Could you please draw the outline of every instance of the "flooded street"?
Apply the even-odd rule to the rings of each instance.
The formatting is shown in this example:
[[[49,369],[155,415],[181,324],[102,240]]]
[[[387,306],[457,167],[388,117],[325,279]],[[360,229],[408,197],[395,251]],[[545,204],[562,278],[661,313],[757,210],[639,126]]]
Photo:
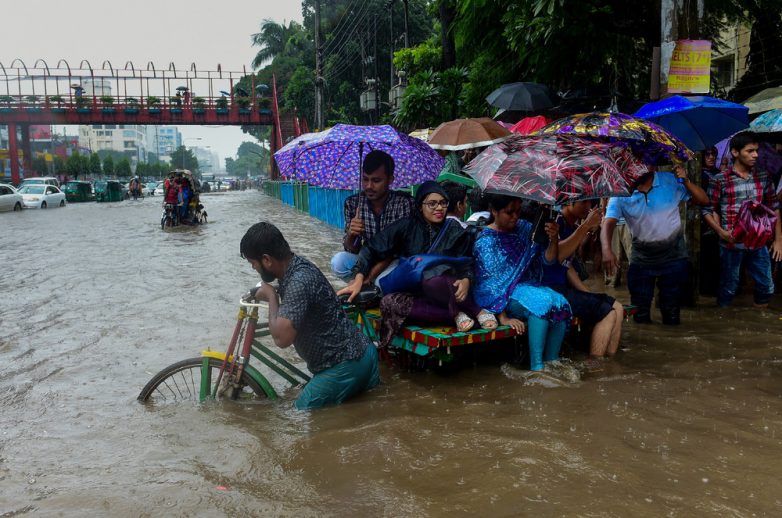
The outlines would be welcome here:
[[[777,296],[767,312],[748,308],[744,297],[736,309],[716,310],[712,299],[703,299],[699,309],[682,311],[682,327],[625,325],[622,353],[602,371],[586,375],[582,383],[564,388],[527,386],[495,365],[463,368],[452,373],[404,372],[383,366],[381,387],[343,406],[306,414],[291,409],[295,391],[286,391],[282,401],[243,405],[226,403],[144,406],[135,397],[153,374],[172,362],[198,355],[206,347],[223,350],[232,332],[239,297],[258,277],[239,255],[239,240],[250,225],[263,219],[277,223],[296,251],[327,271],[329,258],[339,248],[340,232],[254,191],[203,196],[210,223],[200,228],[160,229],[160,197],[112,204],[70,204],[66,208],[1,214],[0,273],[0,516],[414,516],[782,516],[782,300]],[[274,378],[275,387],[284,393],[284,383]]]

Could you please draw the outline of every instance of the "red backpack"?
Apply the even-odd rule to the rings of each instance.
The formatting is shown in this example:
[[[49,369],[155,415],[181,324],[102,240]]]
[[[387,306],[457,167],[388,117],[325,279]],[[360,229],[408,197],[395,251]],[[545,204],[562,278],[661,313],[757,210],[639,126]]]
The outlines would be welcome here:
[[[745,200],[741,205],[738,212],[736,222],[732,231],[732,235],[737,243],[742,243],[746,249],[752,250],[761,248],[767,245],[770,240],[774,237],[774,231],[777,219],[774,211],[762,204],[752,200]]]

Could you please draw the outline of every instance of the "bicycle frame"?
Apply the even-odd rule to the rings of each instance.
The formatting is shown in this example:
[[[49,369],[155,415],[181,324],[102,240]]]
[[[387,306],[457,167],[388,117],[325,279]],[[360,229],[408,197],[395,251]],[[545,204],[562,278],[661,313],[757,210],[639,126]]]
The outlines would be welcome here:
[[[269,399],[277,399],[278,395],[266,377],[257,369],[249,364],[250,356],[254,357],[293,386],[301,385],[310,380],[309,376],[263,344],[260,339],[271,334],[267,322],[258,323],[258,309],[267,305],[262,303],[253,303],[243,299],[239,301],[240,307],[235,328],[225,353],[208,350],[202,352],[203,361],[200,391],[200,400],[203,401],[209,398],[216,399],[221,391],[237,389],[243,373],[250,377],[262,388]],[[214,388],[210,390],[212,386],[210,377],[209,358],[223,360]],[[234,354],[238,344],[241,344],[238,354]],[[225,375],[225,383],[222,382]]]

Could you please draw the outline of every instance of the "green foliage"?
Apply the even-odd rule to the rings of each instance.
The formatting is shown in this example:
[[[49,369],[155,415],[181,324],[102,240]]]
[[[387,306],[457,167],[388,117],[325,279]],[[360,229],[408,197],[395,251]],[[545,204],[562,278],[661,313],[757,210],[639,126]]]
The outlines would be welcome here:
[[[195,107],[202,108],[204,107],[206,102],[205,98],[201,97],[193,97],[192,99],[192,103]]]
[[[109,175],[113,175],[115,171],[114,161],[112,155],[108,154],[103,160],[103,167],[102,167],[104,174]]]
[[[171,153],[171,166],[177,169],[187,169],[195,173],[198,169],[198,161],[192,150],[187,148],[184,146],[179,146],[175,151]]]
[[[40,175],[46,175],[48,168],[46,160],[43,156],[38,156],[33,158],[31,166],[32,166],[32,169]]]
[[[53,161],[53,174],[60,174],[66,171],[66,162],[63,158],[58,155],[55,155]]]
[[[149,167],[147,163],[143,162],[139,162],[136,166],[135,175],[140,177],[147,176],[149,173]]]
[[[215,104],[216,108],[221,109],[227,109],[228,105],[228,98],[224,96],[220,96],[222,97],[217,98],[215,102]]]
[[[394,65],[396,70],[406,71],[408,78],[422,71],[429,70],[436,70],[440,67],[441,57],[441,47],[429,40],[415,47],[400,49],[394,53]]]
[[[123,158],[116,164],[115,173],[117,177],[124,178],[131,177],[132,173],[130,162],[128,158]]]
[[[308,120],[314,122],[315,116],[315,87],[314,76],[311,70],[303,66],[299,66],[289,80],[283,95],[282,105],[284,109],[291,111],[298,108],[298,113],[303,116]]]
[[[98,176],[102,174],[102,168],[100,156],[96,153],[91,153],[89,157],[88,168],[88,173],[94,177]]]
[[[48,96],[48,101],[51,103],[61,104],[64,100],[63,96],[59,95]]]
[[[113,96],[105,95],[99,97],[100,102],[105,105],[112,105],[114,104],[114,100]]]
[[[236,159],[230,158],[225,158],[226,172],[230,175],[242,178],[249,176],[256,176],[260,174],[265,174],[269,167],[270,157],[270,153],[268,149],[257,144],[257,143],[245,141],[238,147]]]
[[[74,179],[77,179],[80,175],[85,176],[89,171],[89,161],[88,157],[80,155],[78,152],[73,152],[68,158],[65,165],[65,169],[68,175]]]
[[[160,104],[162,100],[158,97],[154,96],[147,96],[146,101],[148,106],[156,106]]]
[[[25,101],[28,103],[32,104],[36,104],[40,99],[38,96],[34,95],[28,95],[26,96],[25,97]]]
[[[434,72],[430,71],[420,72],[411,78],[402,99],[402,105],[396,114],[394,120],[396,124],[406,129],[410,129],[436,126],[445,121],[458,118],[460,107],[460,99],[462,92],[462,85],[467,75],[466,69],[451,68],[442,72]]]

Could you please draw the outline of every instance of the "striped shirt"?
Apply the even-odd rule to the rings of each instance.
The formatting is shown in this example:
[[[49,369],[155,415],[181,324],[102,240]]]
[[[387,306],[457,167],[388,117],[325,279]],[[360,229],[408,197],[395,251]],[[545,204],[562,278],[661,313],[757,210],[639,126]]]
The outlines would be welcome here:
[[[735,224],[739,209],[745,200],[751,200],[765,205],[773,210],[779,209],[779,205],[771,178],[765,171],[758,171],[753,168],[745,180],[731,168],[713,176],[709,184],[708,195],[710,202],[703,212],[719,214],[721,227],[731,232]],[[721,240],[720,245],[730,248],[743,249],[744,245],[740,243],[731,244]]]
[[[412,214],[414,209],[414,200],[408,193],[390,190],[380,215],[376,215],[370,206],[365,195],[361,193],[352,195],[345,200],[344,207],[345,234],[347,236],[351,220],[355,217],[357,212],[364,224],[364,228],[358,249],[376,234],[391,224]],[[346,245],[346,250],[351,251]]]

